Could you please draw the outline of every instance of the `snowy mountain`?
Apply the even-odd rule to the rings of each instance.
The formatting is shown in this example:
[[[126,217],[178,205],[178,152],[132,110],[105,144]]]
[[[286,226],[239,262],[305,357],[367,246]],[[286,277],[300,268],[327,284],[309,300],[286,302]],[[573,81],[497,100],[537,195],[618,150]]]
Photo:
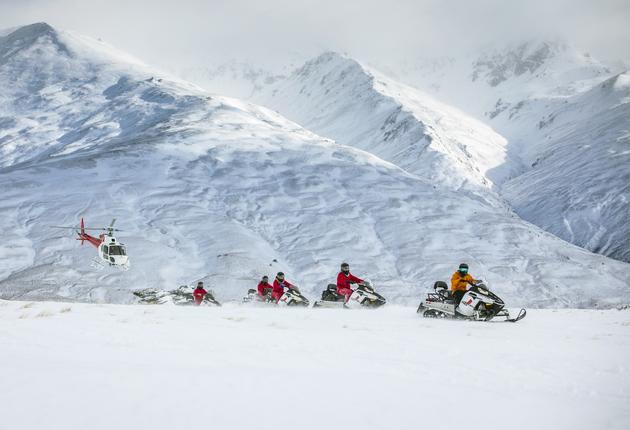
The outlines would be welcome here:
[[[610,67],[599,62],[587,53],[583,53],[562,39],[536,39],[517,43],[508,43],[503,46],[499,45],[456,57],[422,58],[402,64],[388,65],[387,72],[399,80],[415,87],[423,89],[431,94],[484,120],[502,116],[508,118],[519,108],[519,103],[533,98],[570,96],[586,90],[615,73]],[[500,133],[509,135],[504,128],[498,127]],[[493,127],[497,127],[493,121]]]
[[[523,106],[521,114],[531,118],[542,112],[547,113],[530,134],[523,134],[519,156],[531,167],[523,173],[502,185],[502,193],[522,217],[571,242],[588,249],[624,261],[630,261],[630,225],[627,220],[630,215],[630,73],[626,72],[615,76],[587,91],[564,100],[560,107],[549,107],[546,101],[533,100]]]
[[[130,290],[149,287],[170,288],[204,278],[221,301],[238,298],[263,275],[282,270],[312,298],[335,276],[340,261],[349,260],[356,274],[368,276],[390,301],[414,304],[435,279],[447,279],[460,261],[470,262],[473,274],[487,280],[509,303],[537,306],[605,306],[627,302],[629,265],[596,255],[569,244],[516,217],[482,182],[487,170],[462,173],[475,187],[453,190],[432,179],[416,165],[403,168],[372,153],[323,138],[264,108],[234,99],[212,96],[194,85],[162,75],[106,45],[78,35],[56,30],[45,24],[33,24],[0,37],[0,228],[4,232],[0,250],[0,297],[129,302],[133,299]],[[83,216],[89,226],[106,225],[114,216],[123,230],[118,238],[127,244],[132,264],[130,271],[94,270],[89,264],[96,251],[88,246],[81,247],[67,232],[53,229],[49,225],[74,224]],[[426,160],[435,168],[451,162],[466,166],[465,152],[454,136],[442,137],[427,130],[433,152]],[[494,168],[505,149],[499,137],[486,146],[469,149],[487,157],[484,169]],[[496,136],[488,129],[465,121],[475,132]],[[434,124],[450,120],[446,114]]]
[[[627,184],[630,176],[630,153],[627,149],[630,118],[628,107],[627,73],[619,69],[623,63],[610,67],[583,53],[561,40],[544,40],[513,45],[462,58],[444,58],[403,66],[392,72],[404,81],[425,89],[433,95],[450,102],[483,120],[508,139],[506,146],[509,159],[516,160],[521,170],[505,184],[499,183],[502,192],[523,218],[573,243],[614,258],[630,262],[630,237],[626,219],[630,211],[630,195]]]
[[[288,78],[269,87],[255,96],[255,100],[276,110],[307,128],[341,143],[368,151],[410,172],[421,176],[437,184],[458,188],[468,183],[488,187],[510,175],[513,170],[512,161],[507,159],[506,140],[489,127],[456,109],[439,102],[422,92],[389,79],[375,70],[344,55],[328,52],[307,63]]]

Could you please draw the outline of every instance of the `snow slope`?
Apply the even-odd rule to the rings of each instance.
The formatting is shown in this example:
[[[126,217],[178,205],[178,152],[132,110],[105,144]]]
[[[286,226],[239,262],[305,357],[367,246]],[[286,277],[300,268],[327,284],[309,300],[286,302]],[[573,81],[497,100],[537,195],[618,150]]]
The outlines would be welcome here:
[[[212,96],[193,85],[161,75],[105,45],[40,24],[20,28],[0,40],[6,50],[0,65],[0,88],[5,88],[0,102],[0,216],[0,296],[6,298],[132,302],[131,290],[149,287],[170,289],[202,278],[212,286],[221,301],[239,298],[262,275],[282,270],[312,298],[334,277],[341,260],[351,261],[354,273],[370,278],[391,302],[412,303],[437,279],[446,279],[461,260],[469,262],[475,275],[483,278],[511,304],[538,306],[608,306],[627,302],[629,286],[626,275],[629,266],[579,249],[519,219],[501,203],[471,190],[445,190],[372,154],[321,138],[267,109],[233,99]],[[126,272],[89,267],[95,251],[88,246],[80,247],[67,232],[51,229],[49,225],[74,224],[84,216],[88,226],[106,225],[115,216],[124,232],[118,238],[128,245],[132,268]]]
[[[421,319],[412,307],[388,307],[374,311],[266,309],[228,306],[220,308],[161,306],[135,306],[13,302],[0,301],[0,366],[2,418],[3,428],[36,429],[75,429],[150,428],[155,430],[176,428],[295,429],[350,428],[429,428],[436,429],[505,427],[513,430],[624,429],[630,427],[630,376],[627,359],[630,353],[630,311],[552,310],[530,311],[528,317],[516,324],[459,322]]]
[[[630,261],[630,238],[627,220],[630,210],[628,183],[630,175],[630,154],[627,141],[630,128],[630,112],[628,102],[627,72],[605,65],[561,40],[536,40],[512,45],[461,58],[445,58],[438,61],[422,60],[414,64],[392,68],[391,72],[401,80],[424,89],[439,98],[448,101],[483,120],[508,139],[507,158],[520,161],[521,169],[502,188],[502,192],[523,218],[575,244],[617,259]]]
[[[507,160],[506,140],[487,126],[452,107],[439,102],[426,94],[392,80],[349,57],[330,51],[308,62],[286,79],[268,87],[253,99],[272,108],[318,134],[335,139],[339,142],[368,151],[409,171],[437,183],[457,188],[468,183],[488,187],[512,173],[514,160]]]
[[[556,107],[549,107],[549,103],[542,100],[532,100],[522,107],[521,114],[532,118],[544,111],[545,116],[528,135],[525,129],[523,135],[531,137],[528,145],[521,150],[521,156],[531,167],[521,175],[503,184],[502,193],[523,218],[566,240],[593,251],[624,261],[630,261],[630,151],[630,71],[615,76],[585,92],[564,100]]]

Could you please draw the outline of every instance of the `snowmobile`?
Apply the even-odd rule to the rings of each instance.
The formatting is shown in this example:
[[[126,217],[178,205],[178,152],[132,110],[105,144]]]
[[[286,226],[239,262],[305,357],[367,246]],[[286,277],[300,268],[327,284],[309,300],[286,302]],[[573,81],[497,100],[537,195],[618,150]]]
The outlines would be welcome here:
[[[299,306],[308,307],[310,302],[305,296],[304,297],[296,286],[292,288],[286,288],[283,294],[278,302],[278,305],[291,306]]]
[[[271,296],[271,294],[267,294],[263,297],[258,296],[256,289],[249,289],[246,297],[243,298],[243,303],[247,303],[259,305],[272,305],[295,306],[300,306],[307,307],[310,303],[308,299],[302,295],[298,288],[294,287],[295,288],[286,288],[283,295],[282,295],[277,303]]]
[[[367,307],[374,308],[382,306],[386,303],[386,299],[375,291],[370,282],[367,281],[357,285],[359,286],[354,290],[347,303],[345,303],[345,297],[337,292],[337,288],[336,284],[329,284],[326,289],[322,292],[321,300],[314,303],[313,307],[345,308],[362,307]]]
[[[441,281],[434,282],[434,292],[429,292],[426,299],[420,303],[417,312],[424,317],[435,318],[456,318],[480,321],[489,321],[495,318],[504,318],[503,321],[512,322],[516,322],[522,319],[526,316],[526,309],[521,309],[516,317],[511,318],[509,312],[505,307],[505,303],[495,294],[480,280],[474,283],[471,283],[469,288],[462,298],[458,306],[456,306],[452,293],[445,282]]]
[[[207,290],[207,294],[205,295],[203,300],[201,304],[203,305],[216,306],[222,306],[214,296],[214,291],[210,290]]]
[[[263,297],[259,296],[256,289],[249,289],[246,296],[242,300],[243,303],[246,303],[260,305],[272,305],[276,303],[271,296],[271,291],[270,287]]]
[[[171,303],[177,305],[192,305],[194,301],[193,295],[194,287],[185,285],[183,285],[174,290],[163,290],[151,288],[133,291],[133,294],[138,298],[140,303],[147,304],[164,304]],[[203,300],[202,305],[217,306],[222,306],[216,299],[212,290],[208,290]]]

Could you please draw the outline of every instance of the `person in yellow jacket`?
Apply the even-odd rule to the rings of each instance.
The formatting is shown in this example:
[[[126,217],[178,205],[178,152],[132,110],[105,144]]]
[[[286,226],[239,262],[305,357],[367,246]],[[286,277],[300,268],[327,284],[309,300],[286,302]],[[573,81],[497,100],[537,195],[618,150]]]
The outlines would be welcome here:
[[[451,280],[451,289],[453,293],[453,297],[455,301],[455,305],[457,306],[461,300],[467,290],[468,285],[477,281],[467,272],[469,268],[467,263],[463,263],[459,265],[458,270],[452,275]]]

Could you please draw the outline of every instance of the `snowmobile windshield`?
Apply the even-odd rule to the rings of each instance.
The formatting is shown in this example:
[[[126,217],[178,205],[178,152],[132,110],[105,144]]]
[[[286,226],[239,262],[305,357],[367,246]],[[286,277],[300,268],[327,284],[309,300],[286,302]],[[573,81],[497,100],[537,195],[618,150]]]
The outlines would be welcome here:
[[[122,255],[122,256],[126,255],[125,249],[121,246],[116,245],[114,246],[110,246],[109,249],[109,255]]]

